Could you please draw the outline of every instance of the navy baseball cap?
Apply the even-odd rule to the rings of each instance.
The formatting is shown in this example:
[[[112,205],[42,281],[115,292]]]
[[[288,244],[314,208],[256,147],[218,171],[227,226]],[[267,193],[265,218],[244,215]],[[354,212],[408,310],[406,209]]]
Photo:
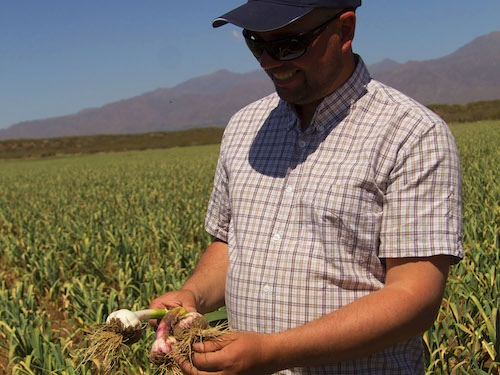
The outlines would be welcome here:
[[[361,5],[361,0],[248,0],[247,3],[213,20],[212,27],[219,27],[227,23],[231,23],[246,29],[254,31],[269,31],[283,27],[297,20],[316,8],[354,9]]]

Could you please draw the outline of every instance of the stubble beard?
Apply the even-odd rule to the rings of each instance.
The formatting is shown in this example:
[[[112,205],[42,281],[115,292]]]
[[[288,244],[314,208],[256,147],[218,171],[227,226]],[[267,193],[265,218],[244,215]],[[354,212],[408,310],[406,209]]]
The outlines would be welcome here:
[[[294,88],[290,88],[278,86],[273,81],[276,92],[280,98],[290,104],[299,106],[304,105],[308,105],[321,102],[325,97],[329,95],[338,88],[337,82],[341,74],[343,64],[338,60],[333,64],[337,65],[325,73],[325,75],[320,75],[312,69],[311,70],[316,75],[308,76],[306,72],[301,71],[297,74],[303,74],[303,83]],[[268,73],[268,74],[272,80],[272,74]]]

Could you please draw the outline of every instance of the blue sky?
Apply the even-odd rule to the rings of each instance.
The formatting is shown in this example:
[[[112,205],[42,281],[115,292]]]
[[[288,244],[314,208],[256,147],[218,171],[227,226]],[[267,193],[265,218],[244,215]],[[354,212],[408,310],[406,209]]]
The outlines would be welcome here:
[[[245,2],[245,0],[141,0],[0,0],[0,129],[18,122],[74,113],[85,108],[96,107],[115,101],[132,97],[160,87],[172,87],[188,79],[223,69],[239,72],[246,72],[260,68],[240,37],[240,30],[230,24],[214,30],[211,26],[211,20]],[[410,60],[425,60],[444,56],[481,35],[500,30],[500,0],[443,0],[439,1],[365,0],[358,12],[358,26],[354,47],[368,65],[390,58],[402,63]]]

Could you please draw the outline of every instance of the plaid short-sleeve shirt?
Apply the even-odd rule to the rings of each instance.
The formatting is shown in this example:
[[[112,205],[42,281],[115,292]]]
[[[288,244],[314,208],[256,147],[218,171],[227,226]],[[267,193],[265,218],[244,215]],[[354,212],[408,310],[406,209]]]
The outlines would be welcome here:
[[[235,328],[263,333],[270,333],[291,329],[336,310],[359,298],[382,288],[385,281],[384,258],[419,257],[447,254],[457,261],[463,256],[461,244],[461,194],[459,157],[453,137],[447,125],[431,111],[395,90],[371,79],[361,58],[355,72],[345,84],[325,99],[317,109],[310,127],[303,133],[294,111],[274,93],[246,107],[233,116],[225,131],[205,223],[207,232],[229,243],[229,260],[225,300],[230,323]],[[423,355],[421,337],[415,337],[369,357],[318,367],[285,370],[282,374],[423,374]]]

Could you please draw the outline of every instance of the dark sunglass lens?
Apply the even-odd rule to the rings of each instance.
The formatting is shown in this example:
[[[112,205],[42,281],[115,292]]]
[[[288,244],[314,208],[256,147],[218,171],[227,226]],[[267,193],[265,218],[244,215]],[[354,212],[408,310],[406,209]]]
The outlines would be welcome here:
[[[274,60],[286,61],[295,59],[303,55],[306,49],[306,48],[297,41],[290,41],[278,43],[268,43],[255,41],[246,39],[247,46],[256,58],[260,59],[265,50]]]
[[[247,38],[245,38],[246,43],[248,47],[254,56],[259,59],[262,55],[264,50],[261,43],[255,41]]]
[[[274,60],[285,61],[292,60],[302,56],[307,51],[307,45],[292,37],[277,41],[264,42],[256,40],[245,30],[244,33],[246,44],[250,50],[257,59],[260,59],[265,50]]]
[[[282,43],[279,47],[279,54],[280,60],[286,61],[295,59],[302,56],[308,48],[295,39],[289,39],[286,43]]]

